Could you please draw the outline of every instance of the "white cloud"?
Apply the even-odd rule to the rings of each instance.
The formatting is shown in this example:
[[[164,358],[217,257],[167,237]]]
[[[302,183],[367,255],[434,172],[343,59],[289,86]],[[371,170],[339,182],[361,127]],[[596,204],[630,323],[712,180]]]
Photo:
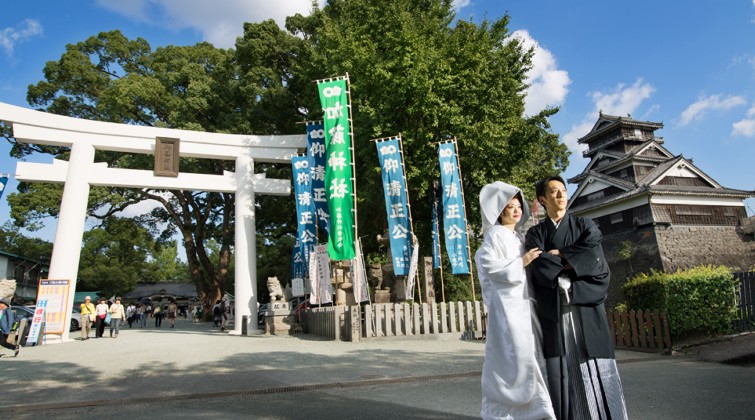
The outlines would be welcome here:
[[[452,5],[453,9],[458,10],[471,4],[471,0],[453,0]]]
[[[290,0],[280,1],[258,0],[225,0],[221,2],[205,0],[96,0],[99,6],[132,19],[154,25],[165,25],[177,28],[192,28],[198,30],[205,40],[220,48],[229,48],[234,46],[237,37],[243,35],[243,22],[260,22],[267,19],[274,19],[282,28],[286,17],[299,13],[306,15],[311,12],[311,0]],[[324,0],[317,2],[322,5]]]
[[[739,121],[733,123],[732,130],[732,136],[755,137],[755,106],[753,106],[746,112],[746,117]]]
[[[8,57],[12,57],[14,52],[15,46],[24,42],[33,37],[43,35],[43,27],[37,20],[31,19],[27,19],[15,27],[9,27],[5,28],[0,31],[0,47],[5,50]]]
[[[568,87],[571,82],[567,71],[558,69],[556,59],[552,52],[544,48],[525,30],[517,30],[511,35],[521,41],[525,49],[534,48],[534,54],[532,58],[532,69],[528,72],[526,82],[529,86],[525,100],[525,115],[533,115],[547,107],[562,106],[568,93]]]
[[[626,115],[635,112],[646,99],[650,98],[655,89],[650,83],[645,83],[641,77],[629,86],[619,84],[611,90],[587,93],[592,99],[594,106],[593,110],[586,114],[580,123],[573,125],[570,131],[563,136],[562,140],[574,154],[581,154],[585,146],[577,144],[577,140],[585,135],[590,131],[597,120],[601,111],[606,114],[613,115]]]
[[[727,110],[734,107],[747,104],[744,98],[740,96],[735,96],[729,95],[723,98],[721,94],[716,94],[705,97],[701,97],[695,102],[687,107],[682,113],[678,122],[679,126],[685,126],[692,122],[692,121],[699,120],[705,115],[708,110]]]

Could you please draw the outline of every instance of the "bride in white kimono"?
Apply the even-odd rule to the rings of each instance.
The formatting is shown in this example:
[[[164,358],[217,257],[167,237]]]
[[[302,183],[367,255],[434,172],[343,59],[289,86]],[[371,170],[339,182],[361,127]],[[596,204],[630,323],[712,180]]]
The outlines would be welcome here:
[[[497,181],[482,188],[480,195],[484,240],[475,257],[484,300],[488,308],[487,334],[482,379],[482,404],[481,415],[483,419],[556,419],[543,375],[545,369],[537,333],[539,329],[531,307],[527,280],[524,268],[542,252],[534,249],[525,253],[523,247],[523,236],[514,229],[523,225],[529,216],[529,208],[519,188]]]

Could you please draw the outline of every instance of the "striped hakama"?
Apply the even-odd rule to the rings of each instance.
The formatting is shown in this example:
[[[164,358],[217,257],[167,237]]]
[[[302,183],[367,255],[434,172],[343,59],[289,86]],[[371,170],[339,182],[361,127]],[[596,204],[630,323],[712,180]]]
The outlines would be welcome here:
[[[610,358],[588,358],[582,331],[579,311],[568,303],[561,292],[561,324],[566,352],[565,356],[546,359],[546,365],[548,386],[556,415],[559,420],[606,419],[628,419],[623,390],[615,359]]]

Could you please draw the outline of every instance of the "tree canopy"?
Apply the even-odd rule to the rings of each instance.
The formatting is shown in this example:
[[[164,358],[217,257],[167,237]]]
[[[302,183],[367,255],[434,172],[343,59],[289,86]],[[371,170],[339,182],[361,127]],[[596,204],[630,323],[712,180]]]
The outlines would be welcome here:
[[[29,87],[28,100],[35,108],[70,116],[123,123],[230,133],[287,134],[305,131],[300,122],[322,118],[314,79],[350,74],[358,202],[359,227],[366,253],[379,252],[374,237],[387,229],[382,190],[376,151],[369,139],[402,134],[413,220],[423,254],[429,253],[431,182],[439,176],[436,141],[457,138],[470,228],[479,232],[480,222],[477,194],[483,185],[498,179],[520,186],[531,199],[535,180],[565,169],[569,151],[550,130],[548,120],[558,109],[547,109],[534,116],[523,116],[527,72],[531,67],[532,54],[508,32],[508,16],[480,22],[456,20],[449,0],[330,0],[323,9],[314,8],[310,15],[288,17],[285,30],[270,20],[259,23],[246,23],[234,49],[219,49],[205,43],[189,46],[169,46],[152,49],[145,39],[128,40],[118,30],[99,34],[67,47],[59,60],[46,63],[43,80]],[[159,229],[163,241],[180,231],[192,278],[205,301],[214,300],[232,280],[233,194],[180,191],[138,191],[104,187],[91,189],[90,215],[106,220],[133,203],[151,199],[161,205],[141,220],[152,229]],[[276,275],[285,283],[295,227],[294,201],[289,197],[257,196],[258,276]],[[9,197],[15,222],[28,225],[45,215],[56,214],[60,187],[21,185],[20,192]],[[150,157],[98,152],[97,159],[115,167],[150,169]],[[212,173],[233,170],[233,162],[182,159],[181,171]],[[12,153],[19,157],[32,152],[48,153],[66,159],[68,150],[15,144]],[[257,170],[277,178],[290,177],[290,168],[283,165],[256,165]],[[216,258],[210,258],[207,247],[212,239],[218,247]],[[470,295],[461,285],[455,293],[461,299]]]

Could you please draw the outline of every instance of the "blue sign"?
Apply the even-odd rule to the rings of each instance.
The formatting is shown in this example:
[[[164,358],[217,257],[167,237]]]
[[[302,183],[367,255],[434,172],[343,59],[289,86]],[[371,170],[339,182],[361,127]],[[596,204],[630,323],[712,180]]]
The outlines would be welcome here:
[[[307,123],[307,155],[309,162],[311,186],[311,195],[314,202],[317,222],[318,226],[329,234],[330,225],[330,221],[328,204],[326,196],[325,179],[326,157],[325,135],[323,123]]]
[[[413,248],[412,233],[412,227],[410,221],[410,213],[401,146],[397,137],[392,139],[376,142],[382,177],[388,223],[392,259],[395,275],[400,276],[408,275]]]
[[[1,198],[3,194],[9,178],[8,176],[0,176],[0,196]]]
[[[443,211],[443,219],[445,242],[453,274],[470,274],[468,246],[467,226],[463,195],[461,186],[460,171],[456,154],[456,142],[447,142],[439,145],[438,151],[441,179]]]
[[[294,279],[299,278],[303,279],[307,278],[308,267],[305,263],[305,259],[304,255],[299,238],[297,237],[292,251],[291,264],[291,278]]]
[[[316,242],[315,211],[314,201],[311,194],[311,181],[309,165],[309,161],[307,156],[297,156],[292,158],[294,189],[296,208],[297,223],[298,227],[297,232],[297,238],[304,265],[308,268],[309,252]]]

